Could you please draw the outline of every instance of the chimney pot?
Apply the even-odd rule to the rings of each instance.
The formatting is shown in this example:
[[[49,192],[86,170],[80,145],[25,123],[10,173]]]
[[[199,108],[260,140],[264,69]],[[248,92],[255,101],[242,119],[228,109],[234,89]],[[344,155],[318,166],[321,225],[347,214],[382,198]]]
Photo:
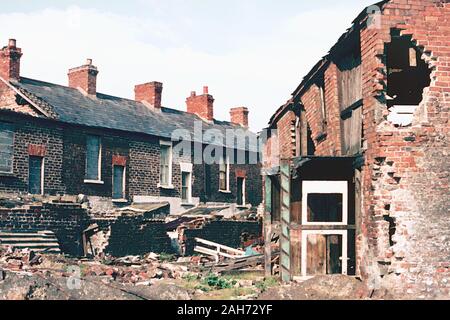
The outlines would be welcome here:
[[[209,89],[208,86],[204,86],[203,89],[203,94],[210,94],[208,93]]]
[[[7,47],[0,48],[0,75],[4,80],[8,81],[11,79],[20,80],[20,60],[22,56],[22,50],[16,47],[17,44],[15,39],[9,39]]]
[[[86,65],[92,65],[93,60],[89,58],[86,60]]]
[[[194,97],[196,96],[196,91],[191,91],[191,95],[189,96]]]

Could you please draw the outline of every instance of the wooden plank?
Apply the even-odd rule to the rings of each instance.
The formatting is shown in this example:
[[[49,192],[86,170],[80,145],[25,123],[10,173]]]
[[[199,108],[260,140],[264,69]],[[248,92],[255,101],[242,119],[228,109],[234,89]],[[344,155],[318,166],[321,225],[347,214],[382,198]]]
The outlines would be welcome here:
[[[307,236],[307,275],[325,275],[327,271],[326,269],[327,245],[326,238],[324,235],[316,234],[312,234]]]
[[[237,255],[245,255],[245,252],[242,250],[237,249],[233,248],[220,244],[214,242],[199,238],[195,238],[195,240],[196,242],[222,249],[226,251],[234,253]]]

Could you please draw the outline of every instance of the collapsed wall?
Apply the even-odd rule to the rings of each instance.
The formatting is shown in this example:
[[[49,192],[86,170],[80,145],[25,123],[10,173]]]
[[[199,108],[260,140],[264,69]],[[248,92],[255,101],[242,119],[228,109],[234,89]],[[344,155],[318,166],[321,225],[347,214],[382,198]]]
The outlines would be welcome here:
[[[53,231],[57,238],[62,252],[70,255],[77,256],[83,255],[83,248],[81,236],[82,232],[89,224],[89,217],[85,209],[82,209],[80,205],[74,204],[54,204],[48,203],[41,205],[32,205],[19,208],[0,208],[0,230],[5,231],[20,231],[24,232],[47,231]]]

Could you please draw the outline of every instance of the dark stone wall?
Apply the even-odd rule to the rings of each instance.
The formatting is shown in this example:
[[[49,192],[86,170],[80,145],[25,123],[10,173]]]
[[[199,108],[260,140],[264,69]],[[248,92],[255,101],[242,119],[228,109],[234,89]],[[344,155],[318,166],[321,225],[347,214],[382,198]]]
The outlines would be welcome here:
[[[170,197],[181,197],[181,173],[180,162],[193,162],[194,147],[191,155],[177,156],[175,152],[173,156],[172,175],[173,189],[158,188],[160,169],[160,142],[158,137],[91,128],[59,124],[55,122],[12,114],[4,119],[2,113],[2,121],[9,121],[15,125],[14,159],[14,171],[12,175],[2,175],[0,181],[0,192],[15,193],[22,192],[26,193],[28,189],[28,144],[35,144],[44,146],[46,150],[44,161],[44,193],[51,195],[60,194],[97,196],[111,198],[112,191],[113,156],[118,155],[126,158],[126,182],[125,187],[127,199],[131,200],[134,195]],[[244,171],[246,175],[246,202],[256,206],[262,202],[262,182],[259,165],[230,165],[230,192],[219,192],[219,168],[217,164],[209,165],[209,195],[205,191],[205,166],[201,164],[194,164],[192,176],[192,197],[200,197],[203,202],[223,202],[232,203],[236,202],[237,179],[236,170]],[[88,135],[96,135],[101,137],[102,148],[101,161],[101,184],[85,183],[86,151],[86,140]]]
[[[0,230],[5,231],[17,231],[15,232],[26,231],[31,232],[48,230],[54,232],[59,242],[62,252],[74,256],[79,256],[83,254],[81,234],[85,230],[89,224],[89,218],[85,210],[78,205],[72,205],[46,204],[42,206],[33,206],[28,209],[6,209],[0,208]]]
[[[142,255],[149,252],[162,253],[175,253],[171,245],[171,241],[166,232],[164,221],[150,221],[141,216],[139,217],[120,217],[116,220],[108,221],[94,221],[103,229],[111,228],[111,235],[107,246],[104,252],[113,256],[118,257],[129,255]]]
[[[29,144],[44,145],[46,148],[46,152],[44,166],[44,192],[52,195],[65,192],[65,188],[62,175],[63,169],[63,130],[51,122],[45,122],[45,125],[35,119],[31,118],[23,119],[13,115],[2,114],[0,121],[8,122],[13,124],[15,132],[14,139],[14,149],[13,170],[12,174],[0,174],[0,192],[15,193],[24,192],[28,192],[28,177],[29,157],[28,148]]]

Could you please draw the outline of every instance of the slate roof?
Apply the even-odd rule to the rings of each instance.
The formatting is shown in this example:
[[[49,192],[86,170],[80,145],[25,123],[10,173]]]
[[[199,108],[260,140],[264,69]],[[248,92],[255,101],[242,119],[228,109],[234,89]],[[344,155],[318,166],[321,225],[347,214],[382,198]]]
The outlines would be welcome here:
[[[11,81],[12,85],[34,102],[41,106],[45,105],[50,109],[54,119],[65,123],[100,128],[104,128],[151,135],[163,138],[170,139],[174,130],[179,129],[186,129],[193,135],[195,121],[201,121],[203,130],[212,129],[219,129],[225,135],[225,129],[243,129],[241,126],[224,121],[215,120],[211,122],[202,121],[198,116],[183,111],[162,107],[160,111],[152,110],[141,102],[99,93],[94,97],[85,95],[77,89],[22,77],[20,81]],[[246,143],[246,150],[257,151],[257,145]],[[249,135],[256,137],[251,131],[244,129]],[[204,139],[203,143],[213,142]]]

